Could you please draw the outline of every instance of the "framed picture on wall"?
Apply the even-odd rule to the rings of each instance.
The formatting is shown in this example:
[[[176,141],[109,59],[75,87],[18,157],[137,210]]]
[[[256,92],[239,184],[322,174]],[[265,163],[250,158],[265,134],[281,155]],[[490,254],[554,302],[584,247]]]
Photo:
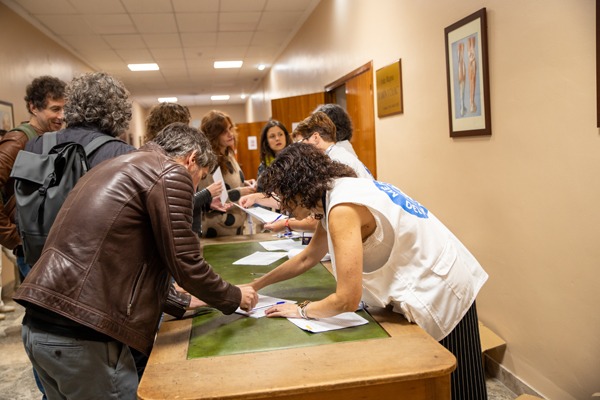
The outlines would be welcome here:
[[[451,137],[491,135],[491,125],[488,64],[487,30],[486,9],[484,8],[445,28],[446,67],[450,132]]]
[[[7,131],[14,127],[14,121],[13,108],[12,103],[0,101],[0,129],[3,129]]]

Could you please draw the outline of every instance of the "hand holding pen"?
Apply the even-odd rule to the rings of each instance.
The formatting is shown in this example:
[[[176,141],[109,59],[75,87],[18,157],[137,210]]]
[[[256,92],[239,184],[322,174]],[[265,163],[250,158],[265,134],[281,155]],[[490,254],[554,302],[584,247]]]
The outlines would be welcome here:
[[[286,230],[285,221],[288,218],[282,214],[280,214],[275,220],[270,223],[264,225],[264,228],[271,231],[276,232],[280,232]]]

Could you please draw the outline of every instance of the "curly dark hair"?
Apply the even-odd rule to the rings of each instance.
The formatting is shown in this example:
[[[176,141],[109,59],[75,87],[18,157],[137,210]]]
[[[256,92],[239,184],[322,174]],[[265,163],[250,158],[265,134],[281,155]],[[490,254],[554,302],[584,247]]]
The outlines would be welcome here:
[[[188,125],[187,123],[179,122],[174,122],[166,126],[153,138],[152,142],[158,145],[171,157],[179,157],[186,156],[192,152],[197,150],[196,160],[196,164],[201,167],[208,167],[210,171],[216,164],[216,157],[212,150],[209,142],[203,133],[197,129]]]
[[[90,126],[96,128],[104,133],[115,137],[126,131],[132,116],[132,107],[129,99],[129,93],[121,81],[103,71],[93,73],[87,73],[75,78],[67,85],[66,94],[67,99],[64,110],[64,116],[67,127],[82,126]]]
[[[204,133],[210,142],[213,152],[218,156],[218,164],[221,168],[223,170],[227,169],[227,163],[229,156],[233,157],[234,149],[226,148],[224,154],[221,154],[219,148],[219,137],[227,128],[230,124],[234,130],[234,125],[230,117],[226,113],[216,110],[210,110],[201,120],[200,130]]]
[[[346,165],[333,160],[322,151],[310,144],[304,143],[293,143],[283,149],[273,163],[269,166],[261,176],[261,182],[268,197],[279,197],[283,210],[291,210],[298,204],[307,209],[312,209],[318,206],[324,193],[332,187],[333,182],[336,178],[357,176],[354,170]]]
[[[47,107],[48,99],[55,100],[62,100],[65,96],[65,91],[66,83],[55,77],[45,75],[36,78],[26,87],[26,95],[24,98],[27,110],[30,114],[33,114],[30,105],[32,105],[37,109],[41,110]]]
[[[327,104],[323,104],[316,108],[314,112],[322,112],[326,114],[332,121],[336,127],[336,135],[337,141],[351,140],[353,133],[353,129],[352,122],[349,116],[346,111],[342,106],[332,103]]]
[[[263,128],[261,133],[260,140],[261,141],[260,148],[260,161],[266,165],[266,160],[267,156],[272,156],[270,157],[275,158],[275,154],[273,150],[269,146],[267,135],[269,129],[276,126],[280,128],[284,133],[286,140],[286,147],[292,143],[291,137],[286,127],[282,123],[277,120],[272,119],[267,122]]]
[[[146,119],[146,131],[145,140],[148,141],[152,140],[165,126],[171,123],[178,122],[189,124],[191,117],[189,109],[185,106],[180,105],[176,103],[172,103],[164,102],[152,107]]]

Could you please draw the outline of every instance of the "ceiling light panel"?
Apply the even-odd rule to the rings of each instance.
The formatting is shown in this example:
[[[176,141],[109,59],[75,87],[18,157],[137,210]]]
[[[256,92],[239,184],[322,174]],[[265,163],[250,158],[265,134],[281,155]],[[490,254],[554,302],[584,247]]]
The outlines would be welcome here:
[[[159,70],[159,66],[155,63],[146,63],[142,64],[128,64],[128,68],[132,71],[152,71]]]
[[[214,63],[214,67],[215,69],[234,68],[241,68],[243,64],[243,61],[215,61]]]

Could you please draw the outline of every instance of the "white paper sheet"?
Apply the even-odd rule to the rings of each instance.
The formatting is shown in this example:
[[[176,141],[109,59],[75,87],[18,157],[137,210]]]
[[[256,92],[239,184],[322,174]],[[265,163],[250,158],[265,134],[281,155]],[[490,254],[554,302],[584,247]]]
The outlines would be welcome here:
[[[269,308],[274,305],[286,303],[296,303],[295,301],[263,295],[259,294],[258,302],[254,308],[251,311],[247,312],[239,308],[235,312],[239,314],[245,315],[254,318],[260,318],[265,316],[265,311]]]
[[[217,168],[213,174],[213,181],[216,182],[220,181],[222,183],[223,191],[221,192],[220,199],[222,204],[226,203],[228,199],[228,195],[224,180],[222,174],[220,167],[217,167]]]
[[[257,252],[233,262],[234,265],[262,265],[260,266],[268,265],[286,256],[287,256],[287,252],[263,252],[257,251]]]
[[[284,239],[280,240],[276,240],[260,242],[259,243],[265,250],[270,251],[288,251],[292,250],[297,249],[301,251],[305,248],[300,241],[295,241],[291,239]]]
[[[367,324],[369,321],[353,312],[347,312],[332,317],[310,320],[299,318],[288,318],[288,320],[300,328],[309,332],[317,333],[341,329],[356,326]]]
[[[283,219],[288,218],[287,216],[271,211],[262,207],[255,206],[247,208],[242,207],[236,203],[233,203],[238,207],[255,218],[259,220],[264,223],[271,223],[279,219]]]

